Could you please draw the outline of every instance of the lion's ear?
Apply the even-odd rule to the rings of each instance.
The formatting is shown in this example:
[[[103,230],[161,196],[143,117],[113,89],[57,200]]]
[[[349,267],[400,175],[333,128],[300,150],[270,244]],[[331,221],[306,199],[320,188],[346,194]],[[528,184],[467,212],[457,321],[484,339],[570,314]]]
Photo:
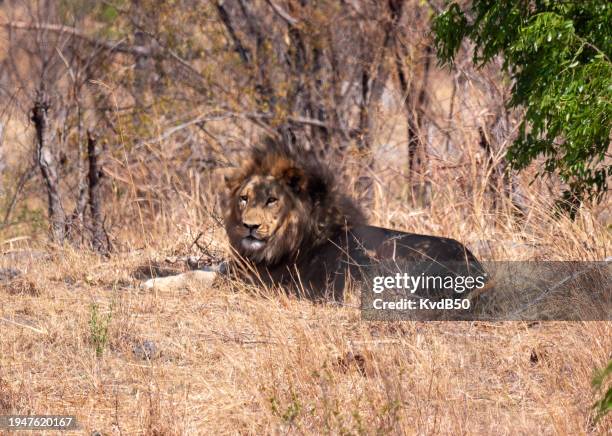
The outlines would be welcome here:
[[[304,191],[306,187],[306,182],[305,177],[303,171],[299,169],[294,167],[290,167],[284,171],[282,177],[285,182],[294,192],[299,193]]]
[[[223,177],[225,184],[228,189],[232,189],[238,181],[240,176],[240,172],[238,168],[232,167],[227,167],[221,169]]]

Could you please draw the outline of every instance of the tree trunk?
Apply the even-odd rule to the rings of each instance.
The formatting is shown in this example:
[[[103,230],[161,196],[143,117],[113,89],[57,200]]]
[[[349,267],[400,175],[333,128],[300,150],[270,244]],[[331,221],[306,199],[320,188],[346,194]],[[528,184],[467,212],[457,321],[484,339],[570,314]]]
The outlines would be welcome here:
[[[46,187],[48,198],[48,213],[51,229],[51,237],[53,241],[60,244],[63,243],[65,236],[65,214],[61,203],[61,199],[58,187],[59,181],[56,164],[50,148],[51,137],[48,124],[48,112],[49,106],[46,94],[43,90],[38,90],[33,109],[31,118],[35,126],[36,132],[36,161],[40,169]]]
[[[90,130],[87,134],[88,138],[88,153],[89,169],[88,173],[89,189],[89,203],[91,215],[92,237],[92,245],[95,250],[102,253],[108,253],[108,240],[103,225],[103,220],[100,189],[100,182],[101,168],[98,160],[99,154],[97,147],[97,139]]]
[[[2,177],[1,177],[5,167],[4,156],[3,148],[4,130],[4,126],[2,122],[0,122],[0,195],[4,194],[3,193],[3,186],[1,185],[2,181]]]
[[[425,147],[422,141],[421,133],[423,125],[424,108],[427,103],[427,90],[431,65],[432,47],[428,44],[424,50],[424,63],[421,83],[418,89],[416,85],[417,81],[413,79],[409,83],[403,68],[404,58],[398,46],[396,50],[395,62],[400,88],[403,98],[407,124],[408,177],[412,199],[426,206],[430,200],[430,184],[424,179],[427,160]]]

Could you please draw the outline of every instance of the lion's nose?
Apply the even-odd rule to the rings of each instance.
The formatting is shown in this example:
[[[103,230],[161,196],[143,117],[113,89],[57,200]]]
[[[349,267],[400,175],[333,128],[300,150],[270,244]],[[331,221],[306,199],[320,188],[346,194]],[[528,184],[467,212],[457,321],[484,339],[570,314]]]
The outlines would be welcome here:
[[[257,230],[260,226],[260,224],[243,223],[244,226],[250,231]]]

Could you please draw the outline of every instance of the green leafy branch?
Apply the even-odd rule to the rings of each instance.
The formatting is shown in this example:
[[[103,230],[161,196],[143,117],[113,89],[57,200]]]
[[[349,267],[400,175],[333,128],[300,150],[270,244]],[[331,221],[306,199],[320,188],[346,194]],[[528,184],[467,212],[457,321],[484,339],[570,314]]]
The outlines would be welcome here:
[[[607,191],[612,168],[605,160],[610,144],[612,125],[612,5],[604,1],[562,2],[543,0],[532,2],[473,0],[465,12],[457,3],[453,3],[433,21],[433,29],[438,56],[442,63],[452,64],[463,40],[470,39],[475,45],[473,60],[477,66],[483,66],[499,54],[503,57],[503,66],[513,79],[512,96],[507,103],[509,107],[521,107],[525,109],[517,138],[508,150],[507,156],[513,168],[521,170],[541,155],[546,159],[539,176],[556,172],[568,187],[563,198],[575,203],[590,197],[600,201]]]

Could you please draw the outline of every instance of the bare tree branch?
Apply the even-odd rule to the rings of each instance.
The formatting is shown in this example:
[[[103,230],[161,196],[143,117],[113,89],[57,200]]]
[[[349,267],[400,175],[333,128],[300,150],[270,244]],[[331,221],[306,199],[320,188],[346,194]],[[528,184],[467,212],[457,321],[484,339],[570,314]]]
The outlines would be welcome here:
[[[266,1],[270,7],[274,10],[274,12],[291,26],[295,26],[299,21],[293,17],[283,9],[276,4],[271,0],[266,0]]]
[[[11,21],[13,22],[0,23],[0,27],[25,30],[45,30],[63,34],[67,34],[80,39],[92,45],[102,47],[110,51],[128,53],[128,54],[144,56],[152,56],[154,52],[148,47],[130,45],[123,41],[107,41],[92,38],[77,28],[61,25],[46,23],[29,23],[18,21]]]
[[[245,46],[240,39],[237,34],[229,14],[224,5],[222,1],[217,1],[216,6],[219,16],[222,22],[227,30],[234,45],[235,50],[239,55],[242,61],[246,64],[250,63],[251,55],[249,49],[245,47]]]

